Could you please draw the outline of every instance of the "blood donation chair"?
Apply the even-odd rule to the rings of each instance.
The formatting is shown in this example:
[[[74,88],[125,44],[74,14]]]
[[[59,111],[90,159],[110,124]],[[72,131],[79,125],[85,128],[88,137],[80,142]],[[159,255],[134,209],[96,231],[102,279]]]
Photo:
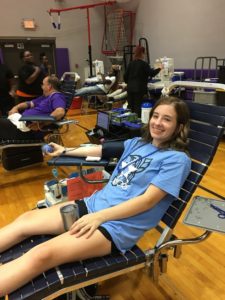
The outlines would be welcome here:
[[[54,117],[50,116],[31,116],[21,117],[21,121],[35,122],[40,123],[46,122],[47,125],[39,129],[40,137],[34,140],[4,140],[0,142],[0,151],[2,151],[1,160],[3,168],[7,170],[12,170],[30,165],[36,163],[43,161],[43,156],[41,148],[43,144],[48,143],[51,141],[62,144],[61,136],[67,132],[71,123],[76,123],[76,121],[66,119],[66,114],[61,121],[56,121]],[[62,81],[62,90],[65,96],[66,100],[66,113],[68,110],[72,102],[74,96],[75,88],[75,81]]]
[[[217,150],[220,139],[224,133],[225,119],[225,107],[212,106],[186,101],[190,109],[191,123],[189,137],[189,151],[192,161],[192,167],[189,175],[182,187],[178,198],[174,198],[174,200],[163,217],[156,229],[161,233],[159,238],[153,247],[150,246],[146,249],[141,249],[137,246],[135,246],[124,254],[119,253],[91,259],[65,264],[52,269],[45,272],[22,287],[8,295],[9,300],[27,300],[53,299],[58,296],[125,273],[146,267],[150,275],[156,283],[160,274],[166,272],[167,263],[169,256],[169,252],[172,251],[175,258],[179,258],[181,251],[181,246],[185,244],[198,243],[206,239],[211,233],[210,225],[206,226],[207,230],[200,236],[187,239],[181,239],[176,237],[173,232],[178,220],[187,204],[200,182],[210,165]],[[28,239],[11,248],[0,255],[0,263],[5,263],[18,257],[36,245],[43,242],[52,236],[36,236]],[[66,157],[61,156],[56,159],[51,159],[48,165],[59,166],[79,166],[82,173],[82,166],[110,166],[113,162],[102,159],[98,162],[90,162],[82,158]]]

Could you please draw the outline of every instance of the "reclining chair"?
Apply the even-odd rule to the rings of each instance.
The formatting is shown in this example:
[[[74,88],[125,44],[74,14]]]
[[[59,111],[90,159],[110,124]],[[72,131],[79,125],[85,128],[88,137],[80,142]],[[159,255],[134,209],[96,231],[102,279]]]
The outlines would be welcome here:
[[[38,122],[46,122],[47,125],[44,128],[40,129],[41,134],[40,139],[30,140],[6,140],[1,142],[0,147],[0,152],[2,149],[2,166],[7,170],[11,170],[30,165],[39,162],[43,162],[43,157],[41,147],[44,144],[53,141],[57,143],[62,144],[61,135],[67,132],[69,128],[69,124],[77,122],[72,120],[68,120],[64,117],[61,121],[56,121],[54,117],[50,116],[28,116],[26,117],[21,117],[21,121]],[[62,81],[62,90],[65,96],[66,100],[66,112],[67,112],[72,102],[74,96],[75,88],[75,81]]]
[[[181,244],[199,243],[204,240],[210,235],[211,231],[207,230],[200,236],[188,239],[178,239],[173,233],[174,228],[184,209],[187,203],[191,198],[208,168],[216,152],[220,139],[224,133],[225,119],[225,108],[200,104],[187,101],[190,110],[191,120],[191,124],[189,150],[192,160],[192,166],[190,174],[181,189],[179,197],[174,199],[157,228],[161,234],[154,247],[150,247],[146,250],[142,250],[137,246],[135,246],[124,254],[119,253],[98,258],[81,261],[62,265],[48,271],[34,279],[32,281],[9,295],[9,300],[28,300],[53,299],[58,296],[107,279],[132,271],[142,268],[147,268],[154,281],[157,281],[160,274],[166,271],[169,250],[173,250],[173,254],[176,259],[181,255]],[[36,236],[28,239],[11,248],[0,255],[0,263],[4,263],[18,257],[36,245],[52,237],[50,236]],[[79,166],[82,173],[82,166],[108,166],[112,163],[104,159],[99,162],[88,162],[81,158],[67,157],[60,156],[56,159],[49,160],[49,165],[60,166]]]

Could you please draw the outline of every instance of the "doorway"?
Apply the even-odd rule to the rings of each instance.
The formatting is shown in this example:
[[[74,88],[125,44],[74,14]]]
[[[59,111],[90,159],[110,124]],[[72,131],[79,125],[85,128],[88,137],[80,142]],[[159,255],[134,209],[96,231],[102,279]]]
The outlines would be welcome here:
[[[55,54],[56,50],[55,45],[55,38],[26,38],[1,38],[0,41],[1,57],[3,61],[2,62],[8,66],[16,78],[18,75],[18,71],[22,64],[22,62],[20,59],[20,52],[24,50],[29,50],[33,53],[34,59],[36,65],[40,65],[40,54],[43,53],[48,57],[49,63],[52,67],[51,69],[51,73],[56,74],[56,63]]]

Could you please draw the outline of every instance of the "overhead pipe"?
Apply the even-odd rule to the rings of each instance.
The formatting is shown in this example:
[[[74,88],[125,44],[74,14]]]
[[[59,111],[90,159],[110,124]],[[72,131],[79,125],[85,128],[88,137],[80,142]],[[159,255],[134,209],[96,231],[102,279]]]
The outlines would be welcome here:
[[[50,8],[49,13],[55,13],[67,11],[78,9],[82,9],[93,8],[99,6],[105,6],[112,5],[118,2],[116,1],[107,1],[103,3],[102,2],[100,3],[85,5],[71,7],[67,8],[55,9],[51,9]]]

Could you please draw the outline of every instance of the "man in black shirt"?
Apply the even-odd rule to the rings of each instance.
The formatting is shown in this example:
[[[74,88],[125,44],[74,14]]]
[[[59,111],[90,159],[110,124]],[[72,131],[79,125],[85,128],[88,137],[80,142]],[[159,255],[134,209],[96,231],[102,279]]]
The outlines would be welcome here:
[[[20,58],[23,60],[24,64],[19,70],[18,76],[19,76],[18,88],[16,92],[17,95],[20,103],[21,102],[28,101],[38,97],[42,95],[42,91],[41,86],[43,80],[45,76],[42,71],[41,68],[34,63],[32,53],[28,50],[24,50],[24,51],[20,53]]]

